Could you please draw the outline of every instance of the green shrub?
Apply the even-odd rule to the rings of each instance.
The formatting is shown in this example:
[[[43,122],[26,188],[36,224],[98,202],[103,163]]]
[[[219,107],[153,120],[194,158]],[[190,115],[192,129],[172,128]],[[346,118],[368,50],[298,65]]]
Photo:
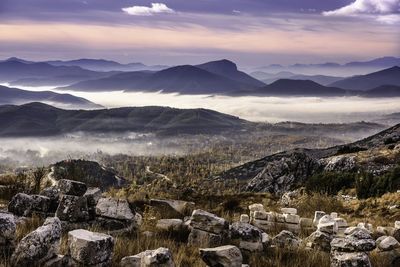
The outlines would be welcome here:
[[[355,178],[356,174],[348,172],[323,172],[314,175],[309,178],[306,183],[306,190],[309,192],[316,192],[324,194],[332,195],[336,195],[340,190],[350,188],[354,186]]]
[[[357,196],[363,199],[371,197],[378,197],[388,192],[394,192],[400,189],[400,165],[397,165],[394,169],[383,175],[379,176],[375,176],[370,173],[363,173],[358,176],[356,180],[356,186]]]

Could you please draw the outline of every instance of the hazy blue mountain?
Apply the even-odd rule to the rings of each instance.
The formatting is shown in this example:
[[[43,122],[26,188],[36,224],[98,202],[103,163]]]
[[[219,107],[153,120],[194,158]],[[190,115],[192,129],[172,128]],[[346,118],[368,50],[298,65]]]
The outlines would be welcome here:
[[[0,106],[0,136],[47,136],[64,134],[74,132],[99,132],[103,133],[142,132],[149,132],[161,134],[194,133],[194,134],[205,133],[219,133],[223,131],[245,130],[251,123],[233,116],[206,109],[178,109],[166,107],[136,107],[94,110],[64,110],[40,103],[29,103],[29,104],[18,106],[12,105]]]
[[[383,58],[379,58],[368,61],[354,62],[350,62],[346,64],[345,65],[345,66],[350,67],[369,66],[377,67],[382,68],[386,68],[400,65],[400,58],[396,57],[381,57]]]
[[[63,85],[78,82],[84,80],[99,78],[115,74],[114,72],[109,73],[86,70],[75,66],[54,66],[47,63],[24,62],[18,59],[11,59],[0,62],[0,82],[7,82],[16,85],[38,86],[55,85]]]
[[[238,70],[237,65],[231,61],[224,59],[225,60],[214,61],[198,65],[196,67],[218,75],[223,76],[232,80],[242,83],[251,85],[256,87],[260,87],[266,85],[259,80],[254,78],[247,74]]]
[[[321,75],[304,75],[298,74],[290,77],[289,78],[289,79],[300,80],[310,80],[319,84],[326,86],[340,80],[345,79],[342,77],[331,76]]]
[[[342,96],[351,94],[352,95],[357,93],[355,92],[350,92],[346,90],[338,88],[332,87],[327,87],[310,80],[297,80],[285,79],[281,79],[266,86],[250,91],[243,91],[233,93],[239,95],[249,95],[272,96]]]
[[[300,63],[287,66],[277,65],[279,64],[273,64],[259,67],[254,69],[254,71],[260,71],[270,73],[275,73],[285,71],[306,75],[310,75],[341,76],[365,75],[366,74],[377,71],[384,68],[389,68],[400,64],[400,57],[384,57],[365,61],[355,62],[351,62],[344,64],[333,63],[311,64],[300,64]],[[281,77],[284,78],[290,78],[288,77]]]
[[[357,90],[366,91],[380,86],[387,85],[391,85],[400,86],[400,66],[395,66],[390,68],[375,72],[365,75],[356,76],[344,79],[330,84],[330,86],[337,87],[350,90]]]
[[[400,97],[400,86],[390,85],[383,85],[378,87],[367,91],[363,93],[363,96],[368,97]]]
[[[83,98],[74,96],[70,94],[61,94],[49,91],[29,91],[16,88],[11,88],[3,86],[0,86],[0,105],[19,105],[28,103],[33,102],[41,102],[51,104],[55,106],[73,108],[82,108],[86,109],[101,108],[102,106],[98,105]]]
[[[156,72],[131,72],[120,74],[97,80],[91,80],[82,82],[66,87],[68,89],[77,90],[98,91],[111,90],[142,91],[153,91],[174,92],[184,94],[221,94],[241,90],[248,90],[263,86],[265,84],[238,70],[235,64],[226,60],[211,62],[196,66],[186,65],[173,67]]]
[[[169,67],[167,66],[158,65],[154,66],[148,66],[141,63],[134,63],[122,64],[118,62],[114,61],[107,60],[101,59],[76,59],[78,60],[60,61],[62,60],[46,61],[50,64],[56,66],[77,66],[88,70],[99,71],[132,71],[147,70],[151,70],[155,71],[164,69]]]

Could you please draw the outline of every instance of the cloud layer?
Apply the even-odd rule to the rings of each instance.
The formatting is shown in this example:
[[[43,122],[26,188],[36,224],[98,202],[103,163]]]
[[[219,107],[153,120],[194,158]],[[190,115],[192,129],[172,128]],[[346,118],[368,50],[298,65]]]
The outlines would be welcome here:
[[[130,15],[139,16],[150,16],[155,14],[164,13],[174,13],[174,10],[170,8],[166,5],[162,3],[153,3],[152,2],[151,7],[143,6],[135,6],[124,8],[121,10]]]

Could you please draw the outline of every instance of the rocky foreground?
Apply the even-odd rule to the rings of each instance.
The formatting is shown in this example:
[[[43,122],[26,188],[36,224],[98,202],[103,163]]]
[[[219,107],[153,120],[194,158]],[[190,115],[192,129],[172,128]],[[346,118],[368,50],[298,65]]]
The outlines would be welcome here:
[[[182,201],[153,199],[149,202],[151,206],[162,211],[165,216],[157,221],[156,229],[178,235],[184,232],[189,232],[186,241],[188,246],[198,248],[202,259],[207,266],[216,267],[226,267],[247,266],[248,259],[254,255],[260,255],[271,249],[282,249],[296,251],[304,250],[324,252],[330,255],[331,267],[354,266],[372,266],[369,255],[372,251],[387,260],[389,266],[400,266],[400,221],[394,221],[392,227],[375,226],[361,222],[356,225],[351,226],[335,212],[328,214],[322,211],[315,211],[315,218],[300,218],[295,208],[283,208],[278,212],[267,211],[263,205],[255,203],[248,207],[248,214],[242,214],[239,221],[229,222],[225,219],[201,209],[196,209],[195,203]],[[86,184],[70,180],[62,179],[53,187],[45,188],[39,195],[29,195],[21,193],[14,196],[8,205],[8,210],[0,211],[0,255],[5,255],[11,266],[111,266],[115,247],[115,238],[120,235],[134,234],[152,236],[151,232],[143,231],[142,216],[125,200],[108,197],[98,188],[87,188]],[[138,254],[124,257],[118,265],[126,267],[140,267],[149,266],[170,267],[175,266],[174,255],[168,247],[161,247],[153,250],[146,250]],[[28,234],[17,244],[16,233],[17,226],[25,223],[30,216],[40,216],[45,219],[43,225]],[[59,254],[62,240],[66,239],[67,252],[63,255]],[[309,233],[308,237],[300,239],[300,233]]]

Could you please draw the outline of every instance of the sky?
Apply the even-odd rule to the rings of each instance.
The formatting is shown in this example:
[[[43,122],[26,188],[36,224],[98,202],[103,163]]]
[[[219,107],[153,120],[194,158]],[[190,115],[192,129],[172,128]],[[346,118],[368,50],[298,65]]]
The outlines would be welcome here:
[[[148,64],[192,64],[225,58],[232,60],[243,66],[257,66],[277,63],[281,64],[335,62],[343,63],[354,60],[364,60],[385,56],[400,56],[400,0],[223,0],[89,0],[0,0],[0,58],[15,56],[33,60],[89,58],[102,58],[125,62],[142,62]]]

